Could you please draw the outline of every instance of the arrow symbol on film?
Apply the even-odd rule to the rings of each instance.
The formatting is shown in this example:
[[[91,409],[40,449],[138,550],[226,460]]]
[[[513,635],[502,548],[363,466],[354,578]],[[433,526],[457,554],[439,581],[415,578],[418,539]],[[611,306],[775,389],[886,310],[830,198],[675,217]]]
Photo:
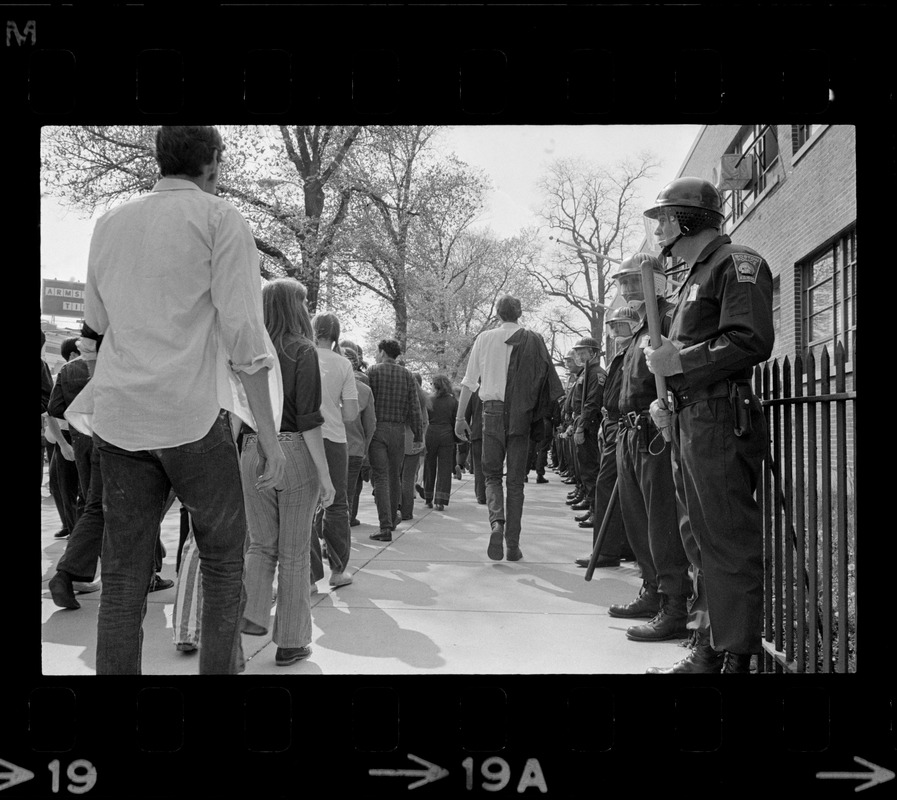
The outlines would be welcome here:
[[[401,777],[421,777],[421,780],[411,783],[407,788],[410,790],[429,783],[434,782],[449,775],[449,771],[437,765],[409,753],[407,757],[412,760],[425,767],[425,770],[405,769],[373,769],[369,770],[369,775],[374,776]]]
[[[1,759],[0,760],[0,791],[10,787],[30,780],[35,777],[34,773],[28,770]]]
[[[815,776],[819,779],[849,779],[866,781],[861,785],[855,787],[854,791],[858,792],[871,787],[891,780],[895,778],[894,772],[858,757],[854,757],[855,762],[864,766],[872,771],[856,772],[818,772]]]

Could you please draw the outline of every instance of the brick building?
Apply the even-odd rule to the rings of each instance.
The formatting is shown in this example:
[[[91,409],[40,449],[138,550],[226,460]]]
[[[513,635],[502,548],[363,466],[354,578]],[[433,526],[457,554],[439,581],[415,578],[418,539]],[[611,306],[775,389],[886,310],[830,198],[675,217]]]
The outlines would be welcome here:
[[[847,370],[852,380],[852,332],[856,330],[856,129],[848,125],[753,125],[709,125],[702,128],[676,176],[702,177],[716,184],[724,195],[726,214],[724,231],[737,243],[750,246],[766,258],[773,272],[776,339],[773,359],[813,350],[817,357],[825,345],[832,355],[836,341],[847,347]]]

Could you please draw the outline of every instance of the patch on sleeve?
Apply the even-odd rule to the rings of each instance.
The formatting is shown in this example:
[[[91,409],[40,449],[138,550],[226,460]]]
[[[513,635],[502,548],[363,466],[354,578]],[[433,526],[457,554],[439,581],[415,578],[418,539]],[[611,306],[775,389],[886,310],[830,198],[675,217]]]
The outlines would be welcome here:
[[[598,381],[599,385],[604,385],[606,381],[606,377],[607,377],[605,373],[599,373],[598,377]]]
[[[762,261],[761,257],[747,253],[736,253],[732,257],[735,267],[738,282],[745,282],[756,283]]]

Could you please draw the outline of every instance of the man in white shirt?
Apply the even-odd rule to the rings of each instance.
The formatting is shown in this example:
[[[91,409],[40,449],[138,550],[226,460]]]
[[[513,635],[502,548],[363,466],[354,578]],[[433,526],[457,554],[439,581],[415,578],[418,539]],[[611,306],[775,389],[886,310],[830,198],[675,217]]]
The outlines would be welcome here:
[[[459,438],[468,439],[471,431],[464,417],[471,395],[478,390],[482,405],[482,463],[491,531],[487,554],[491,560],[502,560],[507,543],[507,560],[516,561],[522,558],[519,542],[524,495],[523,487],[532,425],[550,415],[553,402],[563,395],[563,389],[541,336],[520,326],[521,304],[517,298],[505,295],[498,302],[496,308],[501,324],[498,328],[482,332],[474,342],[464,376],[454,432]],[[507,502],[506,506],[502,482],[506,470]]]
[[[92,414],[91,425],[104,479],[105,532],[101,559],[102,593],[98,617],[97,674],[140,674],[142,627],[161,510],[171,487],[192,517],[197,545],[202,554],[203,605],[199,667],[202,674],[232,674],[239,671],[243,554],[246,526],[238,456],[228,412],[234,410],[221,388],[228,369],[241,380],[264,455],[257,489],[276,487],[283,478],[285,459],[277,438],[267,375],[275,361],[265,342],[257,248],[247,223],[231,204],[215,196],[223,145],[217,129],[204,126],[162,126],[156,134],[156,156],[162,177],[151,192],[123,204],[99,218],[91,241],[85,299],[85,320],[105,339],[94,377],[66,413],[72,422],[79,414]]]

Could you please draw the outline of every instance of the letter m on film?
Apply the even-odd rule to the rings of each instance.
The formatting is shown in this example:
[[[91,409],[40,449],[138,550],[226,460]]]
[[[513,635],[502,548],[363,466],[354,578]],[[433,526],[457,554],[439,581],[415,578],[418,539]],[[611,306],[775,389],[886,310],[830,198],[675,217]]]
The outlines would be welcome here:
[[[11,46],[13,37],[15,38],[17,45],[22,46],[29,37],[33,46],[36,42],[36,22],[32,20],[27,21],[22,31],[20,33],[17,23],[13,20],[7,20],[6,29],[6,46]]]

